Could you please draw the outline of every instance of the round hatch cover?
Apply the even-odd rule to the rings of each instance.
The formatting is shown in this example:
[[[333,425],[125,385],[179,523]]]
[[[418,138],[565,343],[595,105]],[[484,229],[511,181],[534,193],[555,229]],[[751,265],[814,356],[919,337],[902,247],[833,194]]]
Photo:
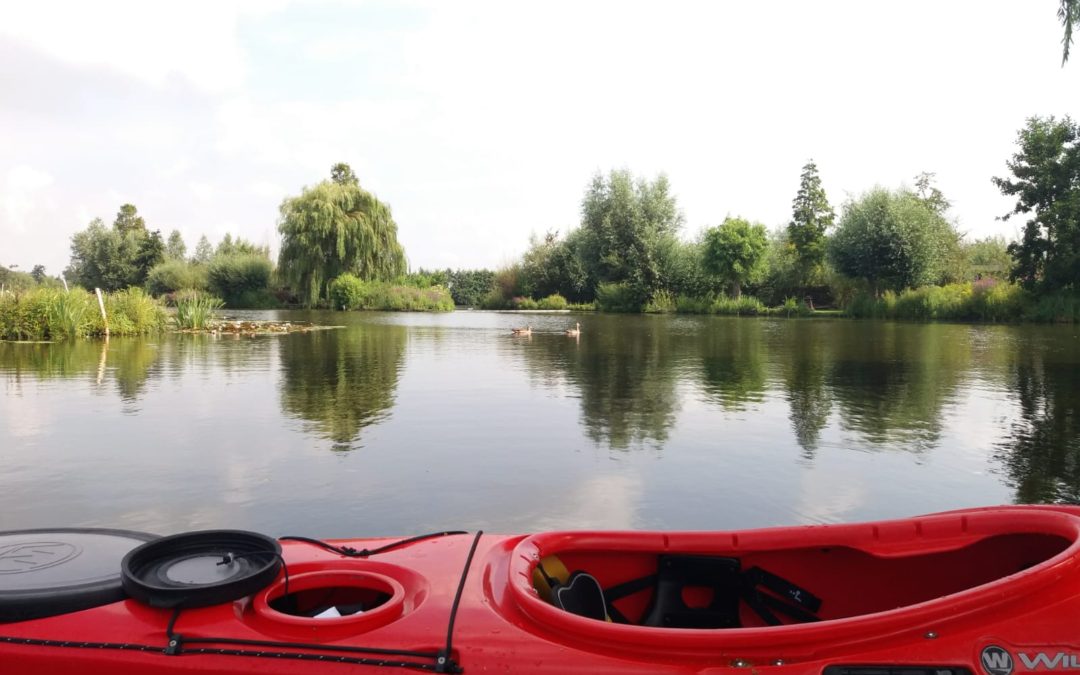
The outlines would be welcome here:
[[[50,616],[94,607],[122,600],[125,596],[121,583],[120,564],[124,556],[136,547],[156,539],[156,535],[139,532],[113,529],[58,528],[0,532],[0,622],[10,622]]]
[[[281,547],[277,540],[258,533],[230,530],[214,530],[187,533],[160,538],[129,552],[122,561],[123,588],[133,597],[154,607],[181,608],[199,607],[228,602],[247,596],[265,587],[277,576],[281,566]]]

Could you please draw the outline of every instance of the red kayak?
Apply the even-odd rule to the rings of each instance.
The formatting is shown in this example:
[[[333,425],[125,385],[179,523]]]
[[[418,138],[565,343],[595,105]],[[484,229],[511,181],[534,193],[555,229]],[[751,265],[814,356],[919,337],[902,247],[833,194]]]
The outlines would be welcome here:
[[[1080,506],[1005,506],[862,524],[809,526],[728,532],[548,532],[530,535],[439,533],[410,538],[320,541],[232,531],[199,532],[160,538],[109,529],[0,532],[0,673],[336,673],[423,670],[435,672],[808,673],[827,675],[983,675],[1080,670]]]

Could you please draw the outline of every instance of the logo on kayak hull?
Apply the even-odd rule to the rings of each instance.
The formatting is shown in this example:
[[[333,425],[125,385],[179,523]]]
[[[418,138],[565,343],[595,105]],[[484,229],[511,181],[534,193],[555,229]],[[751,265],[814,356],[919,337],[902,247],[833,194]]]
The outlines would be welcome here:
[[[1014,669],[1013,657],[1003,648],[993,645],[983,648],[981,655],[981,660],[984,670],[990,675],[1011,675]]]
[[[1033,671],[1046,672],[1055,671],[1080,670],[1080,653],[1051,648],[1017,651],[1015,661],[1012,654],[1003,648],[995,645],[989,645],[982,650],[980,658],[984,671],[989,675],[1011,675],[1017,670],[1022,672]]]

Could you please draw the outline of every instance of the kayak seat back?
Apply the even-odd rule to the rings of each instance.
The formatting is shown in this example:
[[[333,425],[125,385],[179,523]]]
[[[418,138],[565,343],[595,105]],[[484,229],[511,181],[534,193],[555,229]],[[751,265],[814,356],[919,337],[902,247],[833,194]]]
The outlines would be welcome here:
[[[539,562],[533,573],[533,584],[539,595],[548,602],[570,613],[602,621],[611,621],[607,613],[608,604],[605,600],[603,590],[598,580],[588,573],[581,571],[570,573],[563,562],[556,556],[547,556]]]
[[[726,628],[739,626],[739,605],[742,588],[742,579],[739,560],[735,558],[685,555],[660,555],[653,600],[642,621],[642,625],[658,627],[685,628]],[[704,603],[687,604],[694,596],[704,599]]]

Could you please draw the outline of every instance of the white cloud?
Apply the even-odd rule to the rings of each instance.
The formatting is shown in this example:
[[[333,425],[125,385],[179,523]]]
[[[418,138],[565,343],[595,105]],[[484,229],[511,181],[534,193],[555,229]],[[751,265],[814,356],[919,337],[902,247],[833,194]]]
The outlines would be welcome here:
[[[50,199],[40,193],[54,182],[50,174],[30,166],[20,165],[7,171],[3,190],[0,194],[0,213],[3,213],[3,218],[0,222],[0,233],[7,235],[19,235],[27,232],[27,218],[37,209],[44,209],[50,206]]]
[[[217,91],[240,85],[245,73],[245,58],[236,38],[237,26],[242,14],[271,11],[283,3],[257,0],[194,0],[170,4],[137,0],[112,0],[92,3],[71,0],[64,2],[49,1],[0,4],[0,33],[27,43],[65,62],[82,66],[103,66],[157,85],[162,85],[171,77],[179,76],[202,88]]]

